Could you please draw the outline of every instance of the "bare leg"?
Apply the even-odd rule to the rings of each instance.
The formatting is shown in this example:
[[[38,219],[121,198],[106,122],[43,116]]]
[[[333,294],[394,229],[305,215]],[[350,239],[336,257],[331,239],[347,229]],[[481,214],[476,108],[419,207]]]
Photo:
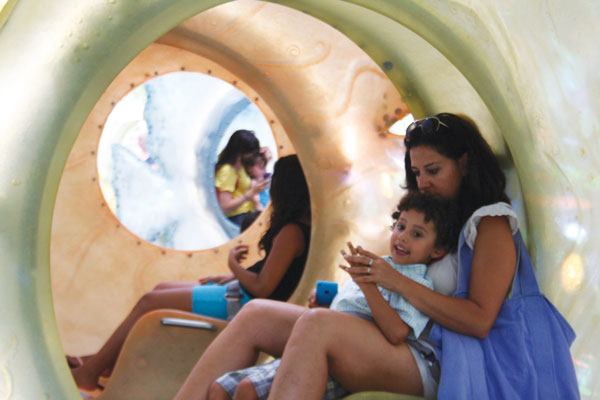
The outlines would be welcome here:
[[[86,361],[82,366],[71,370],[75,381],[79,388],[91,390],[96,388],[98,379],[102,372],[108,368],[112,368],[117,359],[126,337],[133,326],[141,316],[150,311],[162,308],[168,308],[186,311],[191,311],[191,299],[192,289],[195,283],[174,289],[154,290],[145,294],[137,303],[129,314],[110,337],[100,350]]]
[[[162,282],[156,285],[154,289],[153,288],[154,291],[159,290],[171,289],[184,288],[192,288],[200,284],[198,282],[184,281],[170,281],[168,282]]]
[[[254,387],[253,383],[248,378],[244,378],[239,384],[237,389],[235,393],[234,400],[258,400],[258,396]]]
[[[213,382],[210,387],[208,393],[207,399],[210,400],[232,400],[228,393],[225,390],[221,385],[216,382]]]
[[[326,309],[314,309],[304,314],[297,322],[291,335],[271,390],[269,399],[321,399],[325,390],[328,375],[333,376],[343,387],[352,392],[371,390],[377,390],[416,395],[422,395],[423,388],[418,368],[410,350],[406,344],[394,345],[389,343],[374,324],[350,315]]]
[[[253,300],[244,306],[240,312],[209,346],[195,366],[175,398],[180,400],[205,399],[209,388],[213,381],[226,372],[248,367],[255,364],[260,351],[264,352],[276,357],[281,355],[294,325],[297,320],[307,309],[299,306],[283,302],[260,299]]]

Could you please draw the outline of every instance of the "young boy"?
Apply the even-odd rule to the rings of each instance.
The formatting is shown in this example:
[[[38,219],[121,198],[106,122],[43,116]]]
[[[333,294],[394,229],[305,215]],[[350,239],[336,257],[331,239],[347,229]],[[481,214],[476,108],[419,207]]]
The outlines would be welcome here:
[[[400,201],[392,217],[394,222],[390,242],[390,255],[383,257],[373,256],[360,267],[353,264],[354,270],[346,266],[340,266],[345,270],[353,273],[352,279],[345,283],[333,300],[330,309],[351,314],[371,321],[376,324],[388,339],[386,329],[372,312],[369,302],[374,297],[365,295],[361,287],[365,283],[357,284],[354,279],[361,281],[381,270],[381,263],[386,263],[399,272],[433,290],[432,280],[427,275],[427,265],[456,250],[461,226],[460,226],[455,206],[449,201],[419,193],[408,193]],[[280,361],[279,359],[269,363],[227,373],[218,379],[211,389],[212,393],[221,393],[222,398],[253,399],[266,399]],[[411,343],[411,348],[417,348],[415,357],[427,354],[429,350],[420,338],[430,319],[399,295],[377,284],[377,288],[385,300],[400,316],[404,324],[401,337]],[[341,398],[349,393],[330,377],[325,398]],[[317,305],[314,291],[309,300],[309,306]],[[349,249],[354,254],[355,248],[349,243]],[[352,257],[341,251],[346,260]]]
[[[257,151],[248,155],[243,156],[241,160],[245,170],[252,180],[254,184],[262,182],[270,179],[270,174],[266,172],[266,166],[268,161],[266,155],[262,152]],[[252,198],[255,210],[259,211],[263,211],[269,200],[269,189],[267,188]]]

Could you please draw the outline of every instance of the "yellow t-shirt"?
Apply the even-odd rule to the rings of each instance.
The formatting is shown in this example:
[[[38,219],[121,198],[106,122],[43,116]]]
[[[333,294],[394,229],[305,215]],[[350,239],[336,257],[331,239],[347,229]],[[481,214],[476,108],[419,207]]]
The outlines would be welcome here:
[[[218,190],[232,193],[232,198],[236,198],[242,196],[250,187],[251,183],[251,179],[243,168],[238,171],[230,164],[225,164],[216,172],[215,179],[215,185]],[[256,208],[251,200],[248,200],[239,207],[233,211],[226,214],[229,217],[252,211]]]

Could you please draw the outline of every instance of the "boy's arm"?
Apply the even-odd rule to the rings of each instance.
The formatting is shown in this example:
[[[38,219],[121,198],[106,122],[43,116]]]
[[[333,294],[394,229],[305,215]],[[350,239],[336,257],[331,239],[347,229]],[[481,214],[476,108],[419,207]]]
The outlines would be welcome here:
[[[383,297],[376,284],[363,283],[358,284],[366,298],[376,324],[386,338],[390,343],[395,345],[404,342],[408,336],[411,329],[402,319],[398,314]]]

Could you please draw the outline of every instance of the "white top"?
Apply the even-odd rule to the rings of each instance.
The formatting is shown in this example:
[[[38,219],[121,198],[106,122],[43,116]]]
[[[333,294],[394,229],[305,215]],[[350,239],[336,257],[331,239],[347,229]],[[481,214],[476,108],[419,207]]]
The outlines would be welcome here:
[[[463,229],[465,236],[466,243],[472,250],[474,245],[477,234],[477,227],[482,218],[486,216],[506,216],[509,222],[513,235],[518,231],[519,227],[518,218],[511,205],[502,202],[497,203],[481,207],[474,212],[466,223]],[[457,285],[458,263],[458,257],[457,253],[450,253],[440,260],[431,264],[428,268],[428,274],[434,282],[434,290],[442,294],[450,296],[456,291]]]

